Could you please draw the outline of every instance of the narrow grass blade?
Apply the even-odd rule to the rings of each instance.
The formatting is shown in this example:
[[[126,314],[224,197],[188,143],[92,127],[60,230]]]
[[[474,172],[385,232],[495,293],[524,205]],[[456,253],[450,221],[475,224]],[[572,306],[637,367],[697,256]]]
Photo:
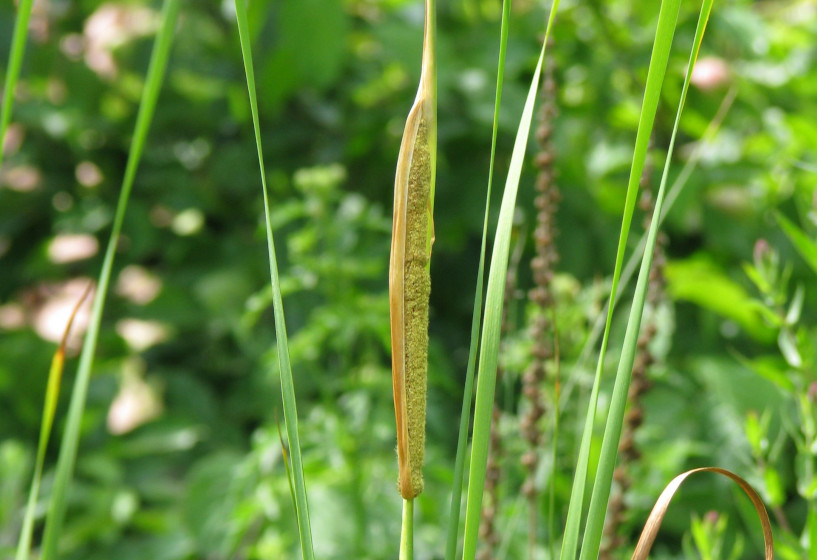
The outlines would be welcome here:
[[[3,92],[2,103],[0,110],[0,168],[2,168],[3,158],[3,148],[6,131],[10,121],[15,87],[17,82],[22,64],[28,32],[28,25],[34,0],[21,0],[19,4],[13,33]]]
[[[270,214],[270,208],[262,148],[256,91],[246,5],[245,0],[235,0],[238,27],[250,103],[261,178],[271,282],[278,358],[280,373],[285,425],[290,451],[295,493],[296,511],[302,553],[304,560],[312,560],[314,555],[312,538],[298,429],[298,421],[293,377],[291,367],[283,305]]]
[[[510,246],[510,241],[514,209],[533,116],[533,112],[547,43],[559,4],[559,0],[553,0],[542,47],[518,129],[502,201],[491,260],[487,289],[485,315],[483,320],[481,348],[479,357],[473,437],[466,510],[463,560],[475,559],[486,471],[489,439],[495,390],[502,310]]]
[[[648,71],[647,81],[636,138],[623,215],[604,332],[593,385],[587,412],[571,494],[561,556],[562,560],[574,559],[576,555],[587,476],[590,446],[602,373],[621,273],[624,255],[637,196],[638,184],[644,168],[649,140],[651,134],[680,6],[680,0],[664,0],[661,4],[657,29]]]
[[[276,414],[276,426],[277,428],[282,451],[282,458],[284,463],[293,509],[297,510],[296,494],[294,485],[290,459],[279,423]]]
[[[765,507],[759,495],[745,480],[730,471],[716,467],[703,467],[684,472],[669,483],[658,499],[648,518],[635,549],[632,560],[646,560],[661,524],[671,501],[683,482],[693,474],[704,472],[713,472],[728,477],[738,484],[750,499],[760,519],[764,538],[764,551],[766,560],[774,560],[773,536],[769,517]]]
[[[471,338],[464,390],[454,470],[454,476],[448,525],[445,560],[454,560],[457,550],[462,493],[472,401],[477,350],[479,346],[479,329],[482,316],[484,272],[494,168],[500,106],[501,102],[508,37],[511,0],[503,0],[497,80],[492,131],[491,151],[480,254],[474,300],[474,310],[472,319]]]
[[[669,190],[663,210],[658,219],[658,228],[662,225],[669,210],[677,199],[705,150],[706,142],[715,136],[729,111],[737,95],[737,88],[733,86],[726,94],[712,120],[709,124],[700,142]],[[606,319],[610,312],[608,302],[586,341],[574,369],[578,369],[588,360],[591,351],[606,326]],[[576,507],[569,510],[567,527],[563,543],[572,543],[572,555],[569,551],[569,547],[563,546],[562,559],[574,558],[577,549],[580,508]],[[636,271],[639,260],[643,255],[648,234],[644,233],[640,239],[622,272],[620,285],[626,286]],[[570,396],[577,376],[569,376],[560,398],[560,404],[565,405]],[[620,298],[621,290],[617,292],[611,300],[614,307]],[[574,492],[571,496],[572,503],[579,503],[581,496]],[[587,456],[582,457],[581,452],[578,465],[587,464]],[[586,468],[580,478],[586,481]],[[591,397],[591,403],[597,400]],[[589,451],[589,442],[585,453]],[[577,476],[581,469],[577,469]],[[574,489],[576,483],[574,477]]]
[[[667,214],[674,204],[705,152],[708,142],[715,137],[737,96],[737,86],[733,85],[724,96],[715,114],[689,157],[668,191],[663,210],[659,218],[659,227],[662,226]],[[627,286],[638,268],[647,241],[647,231],[641,235],[635,249],[624,265],[619,286],[614,305],[618,303],[622,293],[622,288]],[[580,369],[585,364],[603,331],[608,310],[606,305],[599,315],[590,333],[583,344],[579,357],[573,367],[574,371]],[[564,404],[570,397],[577,376],[570,376],[561,395]]]
[[[45,399],[34,473],[20,537],[16,554],[16,560],[28,560],[30,552],[36,505],[38,497],[45,457],[57,405],[64,365],[67,341],[75,318],[81,306],[89,294],[94,284],[90,283],[71,313],[59,346],[53,357],[48,376]]]
[[[635,356],[655,243],[658,231],[659,217],[662,213],[670,164],[692,73],[712,8],[713,0],[704,0],[700,13],[697,27],[667,155],[636,287],[610,404],[598,467],[594,484],[580,558],[586,560],[597,558],[621,433],[631,375]],[[661,10],[654,52],[660,56],[660,74],[652,75],[652,61],[646,89],[652,88],[656,96],[660,91],[678,12],[678,5],[670,6],[670,12],[664,12],[664,7],[670,4],[670,0],[665,0]],[[644,165],[642,157],[635,183],[636,187]],[[649,121],[655,120],[653,110]],[[616,266],[620,268],[621,262],[619,258]],[[640,156],[647,156],[645,151]]]
[[[180,4],[179,0],[166,0],[163,8],[161,26],[155,41],[137,118],[127,164],[109,241],[106,250],[94,300],[91,318],[81,354],[77,377],[72,395],[65,432],[63,436],[52,496],[46,522],[43,550],[43,560],[52,560],[57,557],[58,545],[67,503],[67,496],[74,469],[82,419],[101,322],[102,313],[108,289],[115,254],[130,194],[160,90],[168,60]]]

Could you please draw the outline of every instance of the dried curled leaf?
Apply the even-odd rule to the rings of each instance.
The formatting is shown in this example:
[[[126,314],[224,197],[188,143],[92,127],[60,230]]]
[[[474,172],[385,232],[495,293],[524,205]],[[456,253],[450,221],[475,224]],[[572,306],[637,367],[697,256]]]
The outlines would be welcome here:
[[[701,472],[714,472],[730,478],[739,485],[751,500],[760,519],[764,537],[765,553],[766,560],[774,560],[773,539],[770,521],[764,505],[760,497],[750,485],[744,479],[728,470],[717,467],[703,467],[684,472],[671,481],[659,497],[647,520],[632,557],[633,560],[643,560],[647,558],[661,524],[671,501],[680,486],[689,476]]]

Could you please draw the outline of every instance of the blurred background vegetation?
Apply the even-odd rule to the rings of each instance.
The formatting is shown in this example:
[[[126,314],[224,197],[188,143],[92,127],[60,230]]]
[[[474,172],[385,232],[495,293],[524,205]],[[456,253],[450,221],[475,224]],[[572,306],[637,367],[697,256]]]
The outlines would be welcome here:
[[[232,0],[184,4],[170,66],[126,218],[91,387],[62,548],[69,559],[296,558],[297,539],[277,427],[281,412],[259,182]],[[814,287],[817,220],[817,4],[810,0],[737,1],[716,5],[686,110],[672,181],[691,160],[694,168],[666,221],[666,291],[652,310],[650,390],[642,399],[644,422],[635,437],[640,450],[626,494],[622,556],[664,484],[685,468],[713,464],[734,470],[751,481],[772,508],[784,558],[795,558],[808,548],[804,526],[817,538],[814,404],[817,399],[817,292]],[[253,0],[250,4],[263,132],[297,393],[316,552],[320,558],[395,558],[400,524],[388,336],[387,269],[394,167],[402,128],[419,76],[423,3],[406,0]],[[159,7],[154,1],[37,0],[0,182],[0,556],[12,556],[33,461],[49,361],[74,303],[98,272],[126,159]],[[605,299],[657,8],[623,0],[563,1],[550,52],[558,113],[552,125],[555,169],[561,200],[556,217],[558,262],[553,290],[558,319],[562,383],[574,388],[565,406],[555,482],[558,515],[564,514],[591,366],[577,358]],[[494,0],[455,0],[439,3],[439,151],[433,260],[426,493],[418,501],[417,550],[420,558],[441,558],[469,335],[490,144],[500,7]],[[530,336],[535,174],[532,163],[522,181],[503,364],[499,427],[505,450],[496,521],[503,537],[498,557],[522,558],[526,540],[519,489],[523,481],[520,381],[536,342]],[[691,482],[671,510],[655,554],[674,558],[723,544],[723,557],[758,557],[760,533],[745,504],[717,479]],[[546,17],[539,2],[514,3],[497,161],[502,177]],[[662,166],[698,9],[690,4],[683,9],[653,141],[655,168]],[[48,493],[73,374],[69,360],[43,491]],[[7,60],[15,10],[11,1],[0,4],[0,60]],[[779,215],[806,237],[798,251],[782,227]],[[698,142],[720,109],[723,124],[707,143]],[[83,328],[77,328],[68,346],[76,356]],[[552,417],[539,420],[547,443]],[[552,399],[552,373],[541,390]]]

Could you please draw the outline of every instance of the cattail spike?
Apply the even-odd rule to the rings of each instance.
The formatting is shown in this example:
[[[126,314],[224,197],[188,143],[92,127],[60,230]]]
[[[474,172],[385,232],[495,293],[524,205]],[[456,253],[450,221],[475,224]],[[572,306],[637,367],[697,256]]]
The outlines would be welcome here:
[[[416,98],[408,117],[399,153],[395,181],[395,197],[389,280],[392,353],[393,392],[397,430],[397,448],[399,475],[398,486],[403,499],[410,500],[420,494],[423,488],[422,466],[424,461],[428,354],[428,312],[430,289],[429,259],[434,236],[432,215],[436,159],[436,80],[434,74],[434,16],[432,3],[427,1],[422,74]]]

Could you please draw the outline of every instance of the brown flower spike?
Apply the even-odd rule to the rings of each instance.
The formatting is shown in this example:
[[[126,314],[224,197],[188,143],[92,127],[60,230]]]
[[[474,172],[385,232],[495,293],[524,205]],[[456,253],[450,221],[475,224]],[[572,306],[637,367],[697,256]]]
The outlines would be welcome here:
[[[399,473],[399,491],[404,499],[409,500],[420,494],[423,488],[422,466],[424,458],[428,343],[428,312],[430,289],[429,261],[433,236],[432,216],[436,159],[436,86],[434,56],[432,1],[426,0],[426,15],[421,78],[416,98],[407,119],[397,163],[389,281],[392,357],[393,391],[397,429],[397,446]]]

